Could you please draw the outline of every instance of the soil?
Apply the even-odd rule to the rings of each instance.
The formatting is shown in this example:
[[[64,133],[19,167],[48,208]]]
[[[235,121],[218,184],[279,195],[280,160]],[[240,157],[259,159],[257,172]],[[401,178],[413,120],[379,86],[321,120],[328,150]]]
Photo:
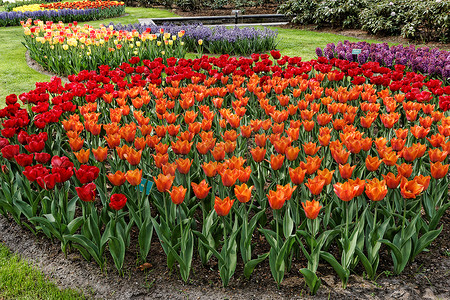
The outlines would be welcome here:
[[[123,278],[116,272],[111,258],[108,259],[107,270],[103,274],[95,263],[84,260],[77,252],[71,253],[65,258],[58,243],[53,243],[44,236],[35,236],[29,231],[0,215],[0,242],[36,266],[52,281],[63,288],[71,288],[80,291],[90,298],[103,299],[244,299],[390,299],[450,299],[450,282],[449,278],[450,262],[450,214],[448,210],[442,219],[443,229],[442,233],[429,248],[429,252],[422,252],[412,264],[408,265],[401,275],[393,277],[391,259],[386,250],[382,248],[379,275],[375,283],[358,275],[351,275],[347,289],[342,289],[339,279],[329,265],[320,265],[318,272],[323,284],[316,296],[309,296],[302,277],[298,270],[306,265],[305,261],[294,261],[292,269],[285,277],[278,290],[270,274],[268,259],[259,265],[250,279],[246,280],[242,274],[242,264],[238,264],[237,271],[227,288],[222,288],[217,268],[217,263],[213,260],[208,267],[203,267],[198,259],[194,259],[190,282],[185,285],[176,270],[169,272],[166,266],[165,256],[155,234],[150,251],[150,267],[142,272],[136,262],[134,253],[127,253]],[[262,237],[256,239],[262,244],[266,244]],[[269,249],[261,249],[262,252]]]

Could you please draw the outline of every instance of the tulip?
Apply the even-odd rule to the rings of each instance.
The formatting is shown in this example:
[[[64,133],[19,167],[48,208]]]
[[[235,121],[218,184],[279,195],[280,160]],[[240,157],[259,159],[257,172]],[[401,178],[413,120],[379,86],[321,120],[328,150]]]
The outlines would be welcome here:
[[[36,178],[36,182],[38,183],[40,187],[45,189],[46,190],[51,190],[55,187],[56,183],[58,180],[58,174],[46,174],[48,175],[38,177]]]
[[[415,199],[417,195],[418,195],[424,190],[424,186],[420,184],[419,184],[414,180],[409,181],[405,178],[402,178],[400,185],[401,193],[402,197],[406,199]]]
[[[419,176],[414,177],[414,179],[417,183],[424,186],[424,190],[427,190],[430,183],[431,177],[432,176],[417,175]]]
[[[350,184],[357,187],[355,195],[355,197],[357,197],[361,196],[364,191],[365,187],[365,180],[363,180],[358,178],[354,180],[350,179],[348,181]]]
[[[18,145],[6,145],[1,149],[2,155],[5,159],[10,160],[14,158],[15,156],[19,154],[20,150],[20,146]]]
[[[431,163],[430,166],[431,172],[431,176],[436,179],[438,179],[442,178],[447,175],[449,167],[450,164],[444,165],[440,162],[435,162],[437,163]]]
[[[202,165],[203,170],[206,176],[208,177],[212,177],[216,176],[217,172],[217,162],[213,162],[211,161],[209,162],[204,162]]]
[[[119,170],[113,174],[111,173],[107,174],[107,177],[111,184],[115,186],[119,186],[125,183],[126,179],[125,174]]]
[[[319,176],[317,176],[313,178],[314,179],[308,178],[308,182],[304,184],[308,187],[312,195],[317,195],[321,193],[324,185],[325,184],[325,180]]]
[[[170,175],[159,174],[158,177],[153,177],[157,188],[161,193],[168,191],[169,191],[175,178],[174,176]]]
[[[171,197],[172,202],[177,205],[181,204],[184,200],[187,189],[182,186],[177,186],[179,187],[174,186],[173,188],[172,186],[172,190],[173,191],[169,192]]]
[[[235,186],[234,191],[235,195],[239,202],[243,203],[247,203],[251,198],[251,192],[254,187],[255,186],[248,187],[244,182],[243,184],[239,186],[237,185]]]
[[[257,147],[255,148],[250,150],[250,152],[255,162],[259,163],[259,162],[263,161],[266,153],[266,149],[264,148]]]
[[[194,193],[198,199],[202,200],[202,199],[206,198],[211,188],[207,183],[206,180],[202,180],[199,184],[192,182],[191,183]]]
[[[446,151],[441,151],[440,149],[436,148],[434,149],[432,149],[428,150],[429,157],[431,162],[442,162],[446,159],[448,152]]]
[[[100,146],[95,149],[92,149],[92,154],[93,152],[94,157],[97,161],[102,162],[106,160],[108,153],[108,148],[106,147],[102,147]]]
[[[368,197],[373,201],[379,201],[383,199],[386,195],[388,190],[386,184],[384,180],[380,181],[376,178],[375,178],[371,180],[367,180],[365,192]]]
[[[239,176],[239,173],[234,171],[235,170],[228,169],[224,169],[226,170],[222,170],[220,173],[222,180],[223,185],[227,187],[234,185],[237,180]]]
[[[123,194],[112,194],[110,198],[110,202],[109,204],[110,208],[117,211],[121,209],[125,206],[127,201],[127,197]]]
[[[307,171],[303,169],[300,167],[294,168],[296,169],[289,168],[289,173],[291,180],[293,184],[298,185],[302,183],[304,179],[306,172]]]
[[[177,168],[178,171],[182,174],[188,174],[193,161],[188,159],[189,158],[183,159],[180,158],[176,160]]]
[[[135,166],[139,164],[141,160],[142,150],[137,151],[132,148],[129,148],[127,152],[123,155],[130,165]]]
[[[91,202],[95,200],[96,191],[96,187],[95,183],[91,182],[91,183],[86,184],[81,187],[77,187],[75,188],[78,196],[82,201],[87,202]]]
[[[95,166],[83,165],[81,165],[79,169],[75,171],[75,174],[80,183],[83,184],[89,183],[98,178],[99,173],[99,168]]]
[[[140,184],[142,180],[142,170],[136,169],[134,170],[128,170],[125,175],[125,177],[129,184],[133,186],[136,186]]]
[[[28,154],[22,153],[14,156],[15,161],[16,159],[17,164],[23,167],[29,166],[32,164],[34,155],[32,154]]]
[[[250,166],[245,167],[247,168],[243,168],[239,169],[239,175],[238,180],[242,183],[243,183],[247,182],[250,178],[252,171]]]
[[[229,196],[224,199],[220,199],[220,198],[216,196],[215,199],[215,201],[214,208],[218,216],[226,216],[229,212],[231,208],[234,203],[234,200],[230,200]]]
[[[317,172],[318,176],[325,180],[325,184],[323,185],[327,185],[331,183],[332,178],[335,171],[336,170],[330,171],[326,168],[325,169]]]
[[[286,148],[285,153],[286,157],[289,161],[293,161],[296,160],[300,151],[300,149],[301,148],[297,147],[290,146]]]
[[[47,153],[43,152],[39,153],[34,153],[34,158],[38,163],[45,164],[49,162],[51,158],[51,155]]]
[[[285,156],[281,154],[276,155],[272,154],[271,157],[270,161],[271,167],[274,170],[278,170],[282,167],[284,160]]]
[[[272,209],[276,210],[281,209],[284,204],[286,200],[285,194],[284,193],[277,190],[278,191],[273,191],[271,190],[267,195],[269,203]]]
[[[375,171],[378,170],[379,167],[382,162],[377,156],[373,157],[369,155],[366,158],[365,163],[367,170],[371,171]]]
[[[399,174],[406,178],[410,177],[412,173],[413,169],[412,170],[412,165],[404,163],[400,164],[402,165],[396,165],[398,174]]]
[[[333,185],[334,189],[334,191],[339,198],[343,201],[347,202],[351,200],[355,197],[356,193],[358,190],[358,186],[352,184],[348,181],[344,183],[337,183]]]
[[[304,207],[305,214],[308,219],[316,219],[318,215],[320,210],[322,207],[319,202],[314,200],[310,201],[307,200],[306,203],[304,203],[302,202],[303,209]]]
[[[402,179],[402,175],[400,174],[396,176],[391,172],[389,172],[389,173],[385,175],[383,173],[382,175],[388,187],[392,189],[396,189],[400,183],[401,179]]]
[[[86,150],[82,149],[78,152],[74,152],[74,154],[79,162],[82,164],[86,164],[89,161],[90,151],[89,149]]]
[[[356,165],[352,166],[348,163],[344,165],[339,164],[339,172],[342,178],[345,179],[349,179],[352,175],[353,170],[355,169]]]

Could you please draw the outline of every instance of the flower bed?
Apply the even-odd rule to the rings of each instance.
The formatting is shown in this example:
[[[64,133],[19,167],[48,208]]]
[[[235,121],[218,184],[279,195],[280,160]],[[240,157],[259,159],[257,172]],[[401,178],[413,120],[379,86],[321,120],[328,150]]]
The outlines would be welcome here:
[[[103,268],[107,250],[118,269],[122,269],[126,249],[138,249],[140,262],[147,260],[152,238],[157,236],[166,255],[169,270],[177,264],[182,280],[188,281],[193,255],[197,256],[207,268],[213,255],[217,258],[219,275],[225,286],[233,276],[239,259],[244,276],[250,277],[256,266],[267,258],[275,281],[279,284],[295,259],[306,257],[309,264],[300,270],[313,294],[321,284],[316,272],[320,262],[330,264],[346,286],[350,273],[361,264],[369,278],[376,278],[381,246],[391,252],[393,271],[397,274],[438,236],[443,227],[438,227],[441,216],[450,206],[447,196],[450,116],[436,104],[450,100],[450,87],[419,74],[408,72],[399,64],[392,71],[373,62],[361,65],[338,59],[302,62],[300,58],[281,57],[277,51],[271,51],[275,63],[266,55],[253,54],[252,58],[206,57],[192,60],[169,58],[164,65],[162,57],[152,61],[133,58],[115,70],[103,65],[98,71],[85,71],[69,76],[70,83],[63,84],[56,76],[51,82],[37,83],[35,89],[18,97],[28,109],[21,108],[15,95],[6,97],[7,107],[0,111],[3,118],[0,143],[2,158],[0,212],[29,227],[61,241],[63,252],[75,248],[87,259],[93,259]],[[131,244],[130,233],[132,229],[138,232],[137,245]],[[392,80],[401,86],[398,90],[385,87]]]
[[[172,34],[158,30],[158,34],[154,34],[147,30],[142,33],[135,31],[113,30],[112,26],[96,28],[86,24],[80,26],[77,22],[67,24],[37,21],[34,27],[30,20],[23,24],[25,39],[25,45],[29,51],[31,57],[46,69],[61,75],[66,75],[78,73],[82,70],[97,70],[99,66],[106,64],[113,68],[118,67],[122,62],[127,61],[133,56],[137,56],[143,59],[154,59],[158,57],[184,57],[186,51],[181,40],[185,32],[181,31]]]
[[[357,56],[357,60],[361,65],[372,60],[390,68],[397,64],[406,65],[410,71],[417,72],[442,79],[449,82],[450,78],[450,52],[445,50],[433,49],[426,47],[419,47],[416,49],[414,45],[408,47],[401,45],[393,46],[389,47],[387,43],[372,44],[365,42],[350,42],[348,40],[340,42],[336,45],[332,43],[327,45],[324,49],[317,48],[316,53],[319,57],[323,56],[329,59],[335,57],[341,59],[346,59],[353,60],[352,51],[359,48],[362,52]]]
[[[125,6],[123,2],[113,1],[80,1],[76,2],[61,2],[45,4],[45,3],[40,4],[26,5],[22,7],[18,7],[14,8],[14,11],[6,12],[0,12],[0,26],[15,26],[28,19],[39,19],[44,22],[48,21],[57,22],[61,21],[66,23],[76,21],[87,21],[115,17],[124,14]]]
[[[136,30],[140,32],[145,32],[149,27],[152,32],[158,32],[161,27],[167,32],[174,34],[182,30],[186,32],[185,40],[187,51],[194,52],[200,52],[204,50],[206,53],[221,54],[226,53],[232,55],[249,55],[252,53],[257,53],[266,52],[276,48],[278,43],[277,38],[278,32],[267,28],[260,29],[245,27],[242,28],[238,27],[228,28],[224,26],[208,27],[201,24],[188,24],[184,25],[164,24],[161,26],[150,24],[132,24],[126,25],[110,23],[116,30],[128,30],[126,31]],[[198,43],[200,39],[203,43],[201,48]]]

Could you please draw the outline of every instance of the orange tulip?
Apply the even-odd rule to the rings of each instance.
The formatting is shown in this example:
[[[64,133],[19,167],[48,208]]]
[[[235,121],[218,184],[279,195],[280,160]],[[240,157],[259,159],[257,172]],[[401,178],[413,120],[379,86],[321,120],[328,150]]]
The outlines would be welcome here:
[[[242,168],[238,170],[239,174],[238,180],[242,183],[243,183],[247,182],[250,178],[250,176],[252,171],[250,166],[248,166],[244,169],[245,168]]]
[[[102,147],[100,146],[95,149],[92,149],[92,152],[94,156],[97,161],[102,162],[106,160],[108,152],[108,148],[106,147]]]
[[[126,154],[129,150],[131,148],[127,145],[125,144],[121,147],[116,147],[116,151],[118,155],[118,157],[122,160],[126,159],[125,158],[125,152]]]
[[[216,161],[222,161],[225,157],[225,150],[224,143],[217,143],[213,150],[211,150],[211,153]]]
[[[431,162],[442,162],[446,159],[448,152],[446,151],[441,151],[440,149],[436,148],[434,149],[432,149],[428,150],[428,152],[430,159]]]
[[[307,186],[310,191],[312,195],[317,195],[321,193],[324,185],[326,181],[319,176],[317,176],[313,178],[308,178],[308,182],[304,184]]]
[[[84,143],[84,139],[79,138],[81,137],[78,137],[74,138],[69,138],[69,144],[73,152],[78,151],[82,148]]]
[[[276,210],[281,209],[284,204],[286,200],[284,193],[279,192],[277,189],[277,191],[273,191],[271,189],[267,195],[269,203],[272,209]]]
[[[217,162],[213,162],[212,161],[208,162],[204,162],[202,165],[202,167],[206,176],[209,177],[214,177],[217,173]]]
[[[134,140],[134,145],[137,150],[140,150],[145,148],[146,146],[146,141],[145,137],[139,137]]]
[[[367,170],[372,171],[376,171],[379,167],[382,162],[377,156],[373,157],[369,155],[366,158],[365,163]]]
[[[261,147],[265,147],[267,139],[266,135],[263,133],[261,134],[256,134],[255,137],[255,142],[257,146]]]
[[[177,167],[178,171],[182,174],[188,174],[193,161],[188,159],[189,158],[183,159],[180,158],[176,160]]]
[[[394,151],[390,151],[392,152],[386,153],[384,155],[382,161],[388,166],[394,166],[396,163],[399,157],[397,155]]]
[[[352,166],[351,167],[348,163],[344,165],[339,164],[339,172],[342,178],[345,179],[349,179],[352,175],[353,170],[355,169],[356,165]]]
[[[215,201],[214,208],[218,216],[226,216],[229,212],[234,203],[234,200],[230,200],[229,196],[224,199],[220,199],[220,198],[216,196],[215,199]]]
[[[239,176],[239,172],[235,172],[234,170],[228,169],[224,169],[226,170],[222,170],[220,173],[222,180],[223,185],[227,187],[234,185],[237,180]]]
[[[413,169],[412,170],[412,165],[404,163],[400,164],[402,165],[396,165],[398,174],[399,174],[406,178],[410,177],[412,173]]]
[[[175,178],[175,177],[169,174],[170,175],[159,174],[158,177],[153,177],[154,179],[154,181],[159,192],[160,191],[162,193],[170,190],[171,187]]]
[[[127,160],[130,165],[135,166],[139,164],[141,160],[142,150],[137,151],[132,148],[128,148],[130,149],[124,154],[125,159]]]
[[[234,191],[235,195],[239,202],[244,203],[248,202],[251,198],[251,192],[254,187],[255,186],[248,187],[245,183],[239,186],[237,184],[234,188]]]
[[[346,164],[348,160],[350,153],[350,152],[346,150],[342,147],[331,148],[331,145],[330,147],[332,156],[335,161],[339,164]]]
[[[322,207],[319,202],[314,200],[310,201],[307,200],[306,203],[302,203],[303,208],[305,212],[306,217],[310,219],[316,219]]]
[[[335,171],[336,170],[331,171],[326,168],[325,169],[317,171],[317,175],[326,181],[324,185],[327,185],[331,183],[333,175]]]
[[[179,187],[173,186],[172,189],[173,190],[169,192],[171,197],[172,202],[177,205],[181,204],[184,200],[187,189],[182,186],[177,186]]]
[[[211,187],[209,187],[206,181],[207,180],[202,180],[199,184],[192,182],[191,183],[194,193],[198,199],[202,200],[202,199],[206,198],[208,194]]]
[[[375,178],[371,180],[367,180],[365,192],[368,197],[373,201],[379,201],[383,199],[386,195],[388,190],[386,184],[384,180],[380,181],[376,178]]]
[[[272,154],[271,157],[270,161],[271,167],[274,170],[278,170],[282,167],[284,160],[285,156],[281,154],[277,155]]]
[[[311,156],[316,154],[321,147],[316,145],[316,143],[308,142],[310,143],[304,143],[303,146],[304,151],[306,155],[310,155]]]
[[[291,187],[290,184],[286,184],[285,186],[279,185],[277,185],[277,191],[280,191],[278,192],[283,193],[286,199],[286,200],[290,200],[293,193],[296,190],[297,186]]]
[[[125,177],[129,184],[136,186],[140,184],[142,180],[142,170],[136,169],[134,170],[128,170],[126,174],[125,173]]]
[[[109,181],[110,181],[112,185],[117,186],[119,186],[126,182],[125,174],[119,170],[113,174],[111,173],[107,174],[107,177]]]
[[[259,162],[263,161],[266,153],[266,149],[265,148],[257,147],[255,148],[250,150],[250,152],[255,162]]]
[[[161,168],[162,166],[163,165],[167,163],[169,159],[169,157],[168,153],[164,154],[158,153],[156,155],[152,155],[154,159],[154,162],[157,168]]]
[[[321,158],[318,156],[313,157],[309,156],[306,157],[307,162],[300,162],[300,167],[306,170],[307,170],[307,174],[310,175],[317,171],[319,168],[321,164],[323,158]]]
[[[334,189],[334,191],[339,198],[343,201],[348,201],[352,200],[355,196],[357,191],[358,191],[358,186],[352,184],[348,181],[344,183],[337,183],[333,185]]]
[[[383,173],[382,175],[386,183],[389,188],[393,189],[397,188],[402,178],[402,175],[400,174],[396,176],[391,172],[389,172],[389,173],[385,175]]]
[[[431,176],[417,175],[419,176],[415,176],[413,180],[414,180],[419,184],[423,186],[424,186],[424,190],[427,190],[429,186],[431,178]]]
[[[180,154],[185,155],[189,153],[191,149],[192,144],[194,144],[186,140],[181,141],[181,140],[176,141],[178,142],[171,142],[173,152],[176,154]]]
[[[74,152],[74,154],[79,162],[82,164],[86,164],[89,161],[90,151],[89,149],[86,150],[82,149],[78,152]]]
[[[161,166],[162,167],[162,171],[164,175],[169,175],[175,176],[176,172],[177,166],[176,162],[172,163],[166,163]]]
[[[296,169],[289,168],[289,173],[291,180],[293,184],[298,185],[302,183],[304,179],[306,172],[307,171],[303,169],[300,167],[294,168]]]
[[[431,176],[436,179],[438,179],[442,178],[447,175],[449,167],[449,164],[445,165],[444,166],[441,162],[437,162],[435,163],[431,163],[430,166],[431,172]]]
[[[420,184],[419,184],[414,180],[409,181],[405,178],[402,178],[400,185],[401,193],[402,197],[408,199],[415,199],[417,195],[418,195],[424,190],[424,186]]]
[[[355,197],[357,197],[361,196],[364,191],[365,187],[365,180],[363,180],[358,178],[354,180],[350,179],[348,179],[348,182],[352,185],[357,187],[356,194],[355,192]]]

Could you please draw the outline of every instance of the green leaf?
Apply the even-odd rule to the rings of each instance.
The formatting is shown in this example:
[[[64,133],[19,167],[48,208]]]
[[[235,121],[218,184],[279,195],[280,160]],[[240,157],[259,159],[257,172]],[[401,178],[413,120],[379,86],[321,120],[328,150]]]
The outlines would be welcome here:
[[[82,216],[80,216],[74,219],[67,225],[67,229],[70,235],[73,235],[77,230],[77,229],[83,225],[84,220]]]
[[[310,270],[306,268],[304,268],[300,269],[300,271],[304,276],[306,282],[310,290],[311,295],[315,295],[317,292],[317,291],[321,284],[321,280],[319,279],[315,273]]]
[[[330,253],[323,251],[321,251],[320,256],[322,258],[328,262],[333,268],[336,272],[340,278],[344,286],[346,286],[350,273],[351,272],[347,269],[343,268],[343,266],[336,260],[334,256],[333,257]]]
[[[432,241],[436,239],[441,232],[443,228],[443,224],[440,228],[432,231],[430,231],[421,236],[418,241],[417,244],[414,245],[414,249],[410,259],[410,261],[413,261],[415,257],[427,247],[431,244]]]
[[[121,270],[122,269],[125,255],[125,244],[122,238],[119,238],[111,236],[109,239],[109,249],[117,270]]]
[[[357,246],[355,251],[357,255],[364,267],[370,279],[371,277],[371,280],[374,276],[375,275],[374,272],[372,265],[364,254],[360,249],[359,246],[358,248]]]
[[[140,229],[138,237],[139,249],[139,253],[141,257],[141,259],[145,261],[150,250],[152,237],[153,235],[153,224],[150,220],[150,219],[146,218]]]
[[[257,265],[263,261],[269,256],[269,252],[262,255],[259,255],[258,258],[251,260],[246,263],[244,267],[244,275],[247,279],[250,278],[251,275]]]

